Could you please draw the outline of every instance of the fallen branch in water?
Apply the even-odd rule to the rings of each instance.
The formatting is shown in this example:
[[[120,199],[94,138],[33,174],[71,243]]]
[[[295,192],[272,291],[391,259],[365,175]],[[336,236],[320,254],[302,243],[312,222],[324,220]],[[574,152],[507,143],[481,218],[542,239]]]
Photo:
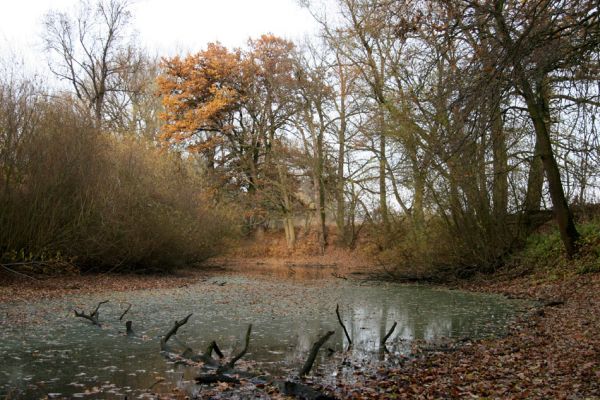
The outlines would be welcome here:
[[[169,349],[167,345],[168,340],[174,335],[176,334],[179,328],[187,323],[189,319],[193,314],[191,312],[190,314],[186,316],[186,317],[179,321],[175,320],[173,327],[169,330],[165,336],[161,338],[160,342],[161,348],[161,350],[165,351],[169,351]]]
[[[248,349],[250,338],[252,328],[252,324],[249,324],[245,337],[245,343],[244,347],[240,353],[232,358],[224,367],[220,367],[217,371],[218,372],[223,372],[224,370],[228,370],[233,369],[236,362],[245,355]]]
[[[208,348],[207,349],[204,354],[205,357],[212,357],[212,352],[214,351],[221,359],[225,357],[224,356],[217,344],[216,341],[212,341]]]
[[[126,324],[126,334],[129,335],[133,334],[134,333],[132,329],[132,321],[127,321]]]
[[[99,310],[100,306],[104,304],[109,302],[109,300],[105,300],[98,303],[98,304],[93,312],[87,315],[84,311],[78,312],[77,309],[74,309],[75,316],[78,317],[82,318],[87,319],[93,323],[95,325],[100,325],[99,320]]]
[[[380,345],[381,349],[387,352],[386,343],[386,342],[391,335],[394,331],[397,325],[397,322],[394,322],[394,323],[387,333],[381,340]]]
[[[165,381],[165,378],[161,377],[157,379],[153,384],[148,387],[148,390],[150,390],[155,386],[160,383]]]
[[[348,350],[350,349],[352,345],[352,341],[346,328],[341,318],[339,311],[339,304],[336,304],[336,313],[339,323],[343,329],[345,335],[348,341]]]
[[[312,347],[308,357],[299,374],[302,377],[307,375],[311,370],[315,360],[318,352],[321,347],[336,331],[328,331],[327,333],[314,343]]]
[[[218,374],[202,374],[196,377],[195,380],[197,384],[213,384],[222,382],[229,383],[239,384],[240,380],[232,376],[225,375],[217,373]]]
[[[349,279],[345,276],[339,274],[335,272],[332,272],[331,275],[336,278],[346,280],[347,280]]]
[[[14,265],[12,264],[0,264],[0,266],[7,271],[16,275],[22,276],[32,280],[37,281],[37,279],[32,276],[20,272],[8,267],[8,265]]]
[[[124,316],[128,313],[132,306],[132,304],[131,303],[127,303],[128,305],[127,309],[123,312],[119,318],[120,322],[122,320]]]

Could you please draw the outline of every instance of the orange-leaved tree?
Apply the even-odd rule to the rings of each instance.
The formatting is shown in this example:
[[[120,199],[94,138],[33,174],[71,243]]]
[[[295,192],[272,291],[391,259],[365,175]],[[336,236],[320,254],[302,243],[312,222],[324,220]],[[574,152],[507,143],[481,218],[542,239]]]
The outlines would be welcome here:
[[[184,58],[176,57],[163,60],[163,71],[158,83],[165,110],[161,118],[165,121],[162,136],[163,143],[183,150],[200,153],[209,169],[221,177],[220,185],[228,184],[238,189],[238,193],[248,193],[255,194],[254,200],[262,203],[253,205],[259,215],[264,215],[265,208],[271,213],[290,215],[293,201],[290,197],[294,190],[290,186],[295,180],[290,178],[292,165],[284,167],[273,158],[273,148],[282,139],[287,128],[292,127],[292,118],[298,107],[297,57],[293,43],[272,35],[264,35],[256,40],[250,40],[246,49],[236,49],[232,51],[218,44],[210,44],[207,49]]]

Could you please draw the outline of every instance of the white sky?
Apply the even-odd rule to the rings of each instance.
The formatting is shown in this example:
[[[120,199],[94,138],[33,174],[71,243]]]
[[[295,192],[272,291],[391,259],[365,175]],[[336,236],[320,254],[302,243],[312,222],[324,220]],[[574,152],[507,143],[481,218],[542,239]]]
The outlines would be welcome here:
[[[318,28],[307,10],[300,7],[295,0],[135,0],[132,8],[133,18],[132,24],[139,34],[141,45],[162,56],[201,50],[208,42],[219,41],[228,47],[243,46],[250,37],[256,38],[264,33],[271,33],[292,40],[300,40],[315,33]],[[0,59],[23,58],[27,69],[46,75],[46,60],[41,42],[42,22],[44,15],[51,9],[69,11],[77,5],[78,0],[0,0]]]

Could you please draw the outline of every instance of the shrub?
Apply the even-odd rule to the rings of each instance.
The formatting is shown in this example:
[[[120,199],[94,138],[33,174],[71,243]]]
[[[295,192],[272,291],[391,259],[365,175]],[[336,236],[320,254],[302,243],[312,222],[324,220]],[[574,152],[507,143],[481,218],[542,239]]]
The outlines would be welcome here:
[[[187,158],[157,148],[147,140],[133,138],[117,139],[109,134],[98,132],[86,116],[80,114],[71,102],[64,99],[49,101],[28,91],[26,96],[15,96],[11,86],[4,83],[0,89],[0,194],[0,262],[59,260],[89,269],[108,270],[162,270],[199,261],[216,254],[224,244],[224,240],[236,232],[235,214],[229,213],[207,196],[202,175],[191,156]]]

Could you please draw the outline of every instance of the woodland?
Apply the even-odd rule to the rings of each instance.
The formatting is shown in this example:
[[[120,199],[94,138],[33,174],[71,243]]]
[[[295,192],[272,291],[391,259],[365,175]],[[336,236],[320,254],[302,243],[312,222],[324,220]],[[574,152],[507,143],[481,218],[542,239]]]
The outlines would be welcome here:
[[[198,52],[156,57],[142,47],[132,30],[129,0],[82,1],[76,11],[50,11],[43,20],[43,41],[50,71],[60,85],[51,85],[10,60],[0,61],[0,273],[2,302],[20,296],[22,285],[64,279],[60,289],[70,294],[68,282],[97,274],[135,283],[141,273],[169,283],[180,269],[204,271],[216,259],[260,257],[292,261],[308,257],[317,267],[337,260],[363,259],[372,280],[434,284],[539,301],[503,338],[450,345],[450,350],[413,350],[414,361],[401,367],[385,363],[338,386],[309,387],[317,380],[279,391],[303,398],[593,398],[600,395],[600,369],[597,333],[600,279],[600,128],[600,8],[595,0],[367,0],[299,1],[320,25],[319,37],[296,43],[267,32],[237,49],[211,42]],[[189,319],[189,312],[179,310],[173,327],[161,340],[161,348]],[[242,353],[217,368],[220,373],[230,368],[246,353],[253,325],[249,325]],[[244,377],[220,377],[218,389],[236,387]],[[77,316],[98,325],[98,306],[95,312],[74,311]],[[213,346],[195,359],[213,364]],[[335,310],[348,342],[352,343],[339,310]],[[291,384],[271,381],[258,388]],[[95,290],[77,280],[80,290]],[[352,276],[333,273],[333,280]]]

